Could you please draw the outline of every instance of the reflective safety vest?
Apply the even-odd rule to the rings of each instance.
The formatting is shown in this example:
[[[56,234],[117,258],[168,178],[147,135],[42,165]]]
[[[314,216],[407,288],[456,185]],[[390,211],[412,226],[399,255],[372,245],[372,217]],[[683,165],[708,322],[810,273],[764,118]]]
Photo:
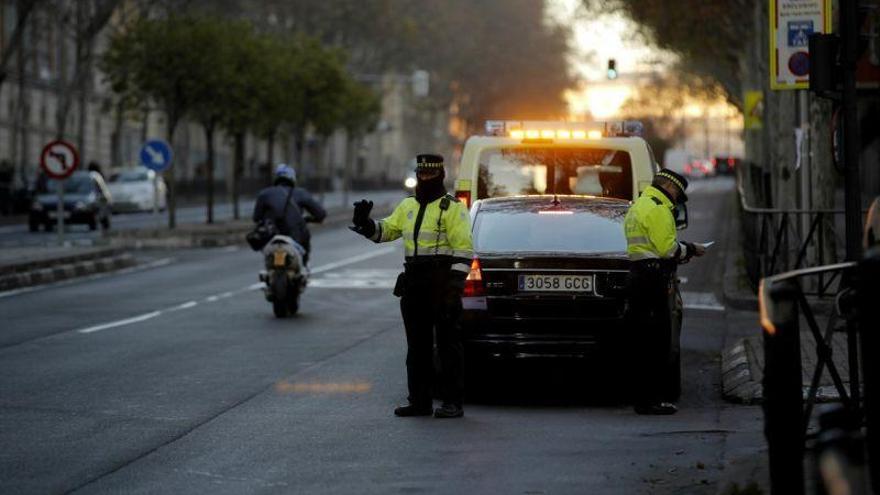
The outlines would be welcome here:
[[[679,259],[686,251],[686,247],[678,242],[675,221],[672,210],[674,206],[670,199],[661,191],[653,186],[648,186],[632,205],[625,216],[624,224],[625,234],[627,241],[627,250],[630,260],[635,261],[649,259]]]
[[[452,269],[469,273],[473,255],[473,250],[469,212],[465,205],[449,194],[423,206],[413,197],[406,198],[397,206],[390,216],[375,222],[375,233],[370,239],[376,242],[387,242],[403,237],[406,258],[437,257],[451,257]]]

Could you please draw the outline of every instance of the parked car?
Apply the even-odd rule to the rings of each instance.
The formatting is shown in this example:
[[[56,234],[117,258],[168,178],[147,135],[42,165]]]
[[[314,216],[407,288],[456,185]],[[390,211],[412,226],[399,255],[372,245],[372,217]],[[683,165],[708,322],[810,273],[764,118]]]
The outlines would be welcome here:
[[[740,159],[730,156],[715,156],[712,160],[719,175],[731,175],[735,174],[736,167],[740,165]]]
[[[45,187],[39,188],[31,206],[29,216],[29,228],[31,232],[36,232],[41,224],[48,232],[58,220],[58,188],[63,187],[64,198],[63,213],[65,224],[86,224],[91,230],[95,230],[99,222],[104,229],[109,229],[112,203],[112,196],[101,175],[95,172],[79,171],[62,181],[52,180],[46,180]]]
[[[629,204],[628,200],[583,196],[557,196],[537,195],[486,199],[476,201],[472,210],[475,257],[464,287],[462,325],[468,371],[479,378],[480,372],[498,361],[537,358],[575,358],[596,359],[608,356],[631,356],[630,343],[634,337],[627,299],[629,265],[622,223]],[[668,347],[656,350],[667,356],[667,396],[674,400],[680,392],[680,340],[682,303],[676,282],[669,294],[671,335]]]
[[[163,211],[166,206],[167,187],[163,179],[159,176],[155,186],[156,190],[154,192],[154,181],[157,177],[154,171],[142,167],[125,169],[113,174],[108,185],[113,198],[113,212],[132,211],[150,211],[156,206]]]

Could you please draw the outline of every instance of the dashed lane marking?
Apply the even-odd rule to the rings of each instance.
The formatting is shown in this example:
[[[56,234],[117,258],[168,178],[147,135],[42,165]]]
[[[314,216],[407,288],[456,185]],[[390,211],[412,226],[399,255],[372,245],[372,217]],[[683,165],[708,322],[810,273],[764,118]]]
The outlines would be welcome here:
[[[128,318],[123,319],[75,330],[76,333],[87,334],[146,321],[168,313],[190,309],[199,305],[199,301],[188,301],[177,305]],[[317,267],[311,270],[311,274],[326,272],[338,268],[387,254],[396,250],[394,246],[389,246]],[[261,289],[264,283],[255,283],[240,289],[211,295],[203,299],[202,302],[211,303],[243,293]]]

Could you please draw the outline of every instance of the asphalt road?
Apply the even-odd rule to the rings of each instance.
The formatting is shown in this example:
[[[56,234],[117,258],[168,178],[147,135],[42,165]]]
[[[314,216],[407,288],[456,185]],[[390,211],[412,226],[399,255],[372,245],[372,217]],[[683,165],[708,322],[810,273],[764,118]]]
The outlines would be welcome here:
[[[517,366],[504,368],[490,397],[468,402],[464,419],[393,418],[392,407],[405,399],[404,336],[397,303],[389,289],[403,257],[400,244],[377,246],[340,227],[322,230],[313,239],[313,283],[303,297],[300,316],[278,321],[254,284],[260,261],[254,253],[239,248],[144,253],[157,262],[136,271],[0,297],[0,493],[528,493],[714,493],[728,459],[753,450],[760,440],[760,412],[757,408],[726,405],[720,398],[720,353],[730,319],[717,299],[733,183],[718,179],[696,183],[692,196],[690,240],[718,240],[706,257],[682,268],[687,305],[683,335],[684,385],[679,414],[665,417],[636,416],[616,388],[613,366]]]

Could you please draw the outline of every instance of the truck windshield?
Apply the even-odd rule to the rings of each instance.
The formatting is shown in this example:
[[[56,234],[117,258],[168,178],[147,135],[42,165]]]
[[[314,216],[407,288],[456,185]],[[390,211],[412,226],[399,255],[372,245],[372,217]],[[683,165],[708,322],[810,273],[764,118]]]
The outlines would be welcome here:
[[[549,194],[568,195],[572,194],[601,196],[629,200],[633,199],[631,160],[628,152],[613,149],[566,147],[526,148],[509,147],[485,150],[480,154],[477,199],[516,195]]]

